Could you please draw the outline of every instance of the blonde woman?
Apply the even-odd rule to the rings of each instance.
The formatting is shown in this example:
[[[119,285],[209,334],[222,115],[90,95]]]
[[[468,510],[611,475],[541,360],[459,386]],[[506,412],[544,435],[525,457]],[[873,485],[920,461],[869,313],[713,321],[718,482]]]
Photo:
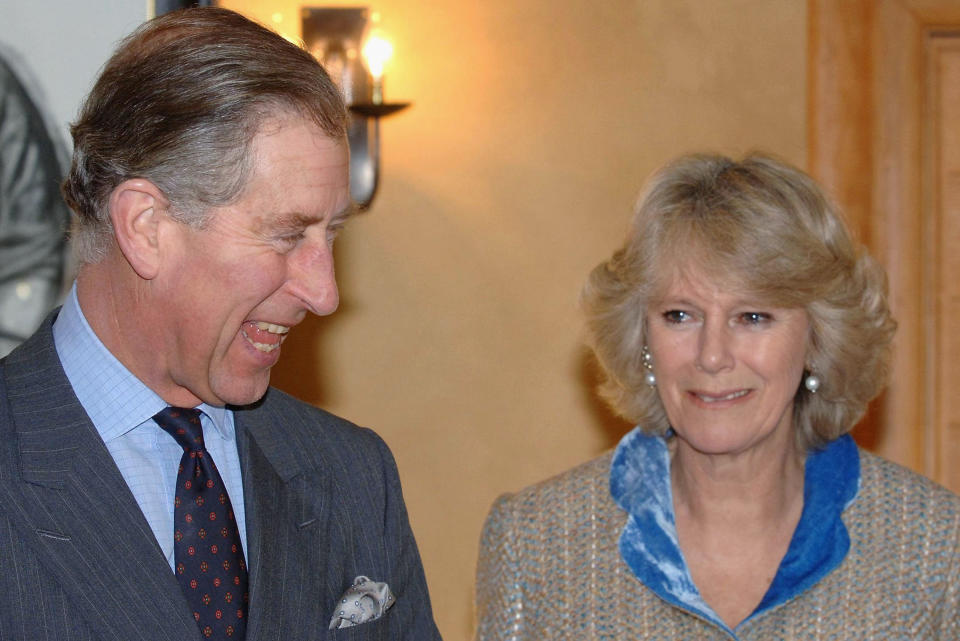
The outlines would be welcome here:
[[[770,158],[753,155],[740,162],[717,156],[691,156],[674,162],[654,177],[638,207],[624,245],[592,272],[583,294],[594,350],[607,375],[602,392],[615,409],[638,424],[613,451],[548,481],[497,500],[484,527],[478,573],[478,641],[577,639],[899,639],[954,640],[960,638],[960,498],[926,479],[857,448],[847,433],[884,385],[894,325],[889,313],[882,269],[853,243],[843,222],[808,175]]]

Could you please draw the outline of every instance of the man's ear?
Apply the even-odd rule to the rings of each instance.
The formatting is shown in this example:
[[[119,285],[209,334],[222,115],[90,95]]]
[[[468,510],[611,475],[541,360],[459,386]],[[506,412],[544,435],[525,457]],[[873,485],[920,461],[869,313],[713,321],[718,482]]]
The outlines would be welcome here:
[[[115,236],[120,250],[135,272],[143,279],[150,280],[156,276],[159,263],[158,227],[164,217],[169,204],[162,191],[151,181],[139,178],[125,180],[112,191],[109,201],[109,212]]]

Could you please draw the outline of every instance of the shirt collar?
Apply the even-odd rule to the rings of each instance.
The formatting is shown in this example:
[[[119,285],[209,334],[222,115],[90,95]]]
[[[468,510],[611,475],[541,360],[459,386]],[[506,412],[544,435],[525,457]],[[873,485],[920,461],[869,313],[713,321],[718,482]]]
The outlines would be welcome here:
[[[611,467],[610,488],[613,499],[630,515],[620,538],[620,554],[639,580],[665,601],[715,623],[736,636],[703,599],[694,583],[679,547],[670,482],[670,457],[665,438],[646,434],[636,427],[622,439],[614,454]],[[813,586],[841,562],[849,549],[849,535],[841,519],[842,511],[852,503],[859,491],[860,479],[859,453],[852,439],[846,435],[808,454],[805,464],[804,508],[788,549],[766,594],[757,608],[744,622],[783,603]]]
[[[168,404],[135,376],[108,350],[89,325],[80,307],[74,283],[53,325],[54,343],[63,368],[78,399],[105,443],[122,436],[148,420]],[[233,439],[234,433],[232,417],[226,407],[215,407],[205,403],[196,407],[208,416],[222,439]]]

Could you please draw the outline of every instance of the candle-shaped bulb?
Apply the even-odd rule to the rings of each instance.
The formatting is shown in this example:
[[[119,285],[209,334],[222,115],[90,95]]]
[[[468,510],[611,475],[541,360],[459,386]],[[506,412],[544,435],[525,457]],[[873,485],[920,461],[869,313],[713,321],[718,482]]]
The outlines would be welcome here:
[[[391,58],[393,51],[392,44],[377,30],[373,30],[363,47],[362,52],[373,81],[373,103],[378,104],[383,103],[383,91],[382,86],[384,67],[387,61]]]

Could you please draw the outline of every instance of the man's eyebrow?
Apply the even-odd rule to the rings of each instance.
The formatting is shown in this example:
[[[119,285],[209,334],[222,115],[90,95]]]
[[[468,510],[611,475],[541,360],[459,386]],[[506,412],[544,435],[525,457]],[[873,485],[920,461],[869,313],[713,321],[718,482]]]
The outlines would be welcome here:
[[[323,222],[327,216],[320,216],[310,215],[299,212],[291,212],[278,216],[274,223],[276,226],[293,229],[298,228],[305,228]],[[355,204],[351,203],[342,210],[329,217],[329,224],[334,225],[342,224],[358,210]]]
[[[268,227],[276,227],[293,229],[298,228],[304,228],[321,221],[322,217],[311,216],[297,212],[289,212],[291,213],[279,214],[272,222],[265,218],[261,222]]]

